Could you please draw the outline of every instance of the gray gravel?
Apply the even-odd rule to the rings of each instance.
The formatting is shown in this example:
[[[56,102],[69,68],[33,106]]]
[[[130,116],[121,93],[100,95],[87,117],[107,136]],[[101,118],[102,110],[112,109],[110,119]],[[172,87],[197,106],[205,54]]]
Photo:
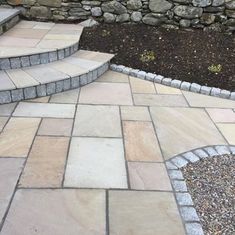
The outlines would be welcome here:
[[[191,163],[181,169],[187,184],[188,190],[192,197],[196,210],[198,214],[205,234],[208,235],[235,235],[235,156],[231,155],[225,155],[221,156],[211,157],[202,160],[195,163]]]

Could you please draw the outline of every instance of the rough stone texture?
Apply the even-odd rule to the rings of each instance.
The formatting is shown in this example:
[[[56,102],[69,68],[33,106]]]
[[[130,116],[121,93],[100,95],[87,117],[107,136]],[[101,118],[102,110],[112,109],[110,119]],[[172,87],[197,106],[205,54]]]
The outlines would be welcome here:
[[[171,9],[173,5],[172,3],[165,0],[150,0],[149,3],[149,7],[152,12],[161,13],[165,12],[170,9]]]
[[[203,9],[201,8],[189,6],[179,5],[181,6],[176,6],[174,9],[174,13],[178,16],[183,17],[181,18],[192,19],[197,18],[201,16],[203,11]]]

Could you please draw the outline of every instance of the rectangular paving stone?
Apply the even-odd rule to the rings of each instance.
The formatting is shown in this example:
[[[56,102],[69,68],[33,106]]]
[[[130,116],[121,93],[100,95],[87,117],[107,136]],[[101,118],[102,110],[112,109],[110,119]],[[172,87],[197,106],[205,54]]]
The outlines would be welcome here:
[[[7,209],[14,191],[16,185],[20,174],[23,168],[24,159],[20,159],[0,158],[0,221],[2,221],[4,215]]]
[[[135,106],[122,106],[121,109],[121,116],[122,120],[126,120],[141,121],[151,121],[150,115],[147,107]]]
[[[71,90],[67,91],[52,95],[50,99],[50,103],[69,103],[73,104],[74,102],[74,104],[78,102],[78,98],[80,89],[73,89],[75,90]]]
[[[221,122],[235,122],[235,114],[232,109],[220,109],[212,108],[208,108],[206,109],[213,121],[218,123]]]
[[[34,29],[12,28],[11,30],[7,31],[4,35],[4,36],[8,36],[18,38],[35,39],[41,39],[47,34],[48,30],[42,29]]]
[[[129,162],[128,165],[128,169],[130,181],[131,189],[146,190],[163,190],[168,191],[172,190],[169,178],[164,164],[162,163],[147,163],[133,162]]]
[[[78,105],[77,110],[74,127],[73,134],[75,136],[83,136],[104,137],[122,137],[120,116],[119,109],[119,108],[115,106],[110,106],[90,105]]]
[[[16,106],[17,103],[9,103],[11,104],[6,104],[0,105],[0,116],[10,116],[14,110]]]
[[[32,233],[36,233],[46,235],[50,235],[54,234],[59,235],[63,235],[67,234],[72,235],[84,234],[89,235],[105,235],[106,226],[105,221],[105,192],[102,190],[85,190],[63,189],[53,190],[49,189],[41,190],[33,189],[35,190],[19,190],[17,191],[8,215],[4,224],[2,231],[2,235],[7,235],[11,234],[18,235],[32,235]]]
[[[0,87],[0,91],[9,90],[15,89],[15,85],[14,84],[9,77],[5,71],[0,71],[0,82],[1,86]]]
[[[125,121],[123,122],[124,140],[125,144],[126,156],[127,160],[132,161],[156,161],[161,162],[163,161],[160,149],[158,143],[157,138],[156,138],[153,126],[151,122],[144,122]]]
[[[30,147],[32,143],[40,122],[40,118],[11,118],[5,127],[3,132],[1,133],[0,138],[0,157],[26,157],[29,151]]]
[[[124,235],[128,235],[132,234],[137,235],[141,235],[145,234],[152,235],[185,235],[184,229],[181,220],[174,197],[173,193],[163,192],[153,192],[131,191],[109,191],[109,221],[110,235],[114,235],[119,234]]]
[[[68,148],[69,142],[69,138],[65,137],[44,137],[38,136],[35,140],[28,158],[22,175],[19,183],[19,187],[31,187],[35,188],[48,187],[61,187],[63,178],[64,170]]]
[[[8,117],[0,117],[0,133],[2,131],[5,125],[8,120]]]
[[[67,187],[99,188],[127,188],[127,180],[125,164],[123,145],[121,139],[107,138],[89,138],[73,137],[71,143],[70,150],[66,169],[64,186]]]
[[[130,77],[130,82],[131,88],[133,93],[142,93],[151,94],[155,94],[156,92],[154,85],[154,83],[149,81],[138,79],[140,78],[131,77],[130,75],[129,79]]]
[[[120,73],[118,73],[110,70],[106,72],[95,81],[98,82],[109,82],[120,83],[118,82],[123,83],[129,83],[128,75]]]
[[[178,95],[182,94],[181,90],[179,89],[168,86],[166,86],[159,84],[155,83],[155,87],[157,91],[158,94],[169,94],[173,95],[173,94],[177,95],[178,93]]]
[[[46,97],[34,98],[36,99],[27,100],[27,102],[31,102],[42,103],[48,103],[50,98],[50,96],[44,96]]]
[[[183,107],[187,107],[188,105],[186,101],[182,95],[168,95],[142,94],[133,94],[133,97],[135,105],[150,106],[169,106],[176,107],[174,106]]]
[[[150,110],[156,129],[157,134],[161,147],[164,156],[166,160],[178,154],[194,149],[209,145],[226,144],[224,139],[206,113],[203,109],[187,108],[151,107]]]
[[[235,145],[235,123],[231,124],[217,124],[217,126],[222,133],[224,137],[225,137],[229,144],[234,145]]]
[[[37,117],[45,117],[64,118],[72,118],[74,117],[75,109],[75,105],[71,104],[58,104],[42,103],[22,102],[17,106],[17,107],[14,113],[13,112],[13,116],[18,116]]]

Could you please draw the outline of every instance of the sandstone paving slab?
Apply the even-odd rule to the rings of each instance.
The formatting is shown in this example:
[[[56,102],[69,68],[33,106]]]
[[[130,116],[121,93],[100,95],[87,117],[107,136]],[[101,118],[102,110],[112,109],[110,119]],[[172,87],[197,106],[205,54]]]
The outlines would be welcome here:
[[[137,106],[121,106],[121,116],[122,120],[126,120],[141,121],[151,121],[150,115],[147,107]]]
[[[169,159],[175,155],[197,148],[204,146],[211,145],[215,145],[226,144],[226,142],[216,127],[207,114],[203,109],[191,108],[183,108],[155,107],[151,107],[150,110],[156,130],[157,134],[161,147],[165,159]]]
[[[126,155],[126,159],[130,161],[156,161],[160,162],[163,161],[162,156],[154,130],[154,128],[151,122],[146,122],[128,121],[124,121],[123,123],[124,139]]]
[[[50,235],[54,234],[59,235],[63,235],[67,234],[72,235],[76,235],[80,234],[87,235],[106,235],[105,212],[105,192],[102,190],[77,190],[71,189],[63,190],[65,189],[51,190],[50,189],[40,190],[36,189],[32,190],[20,190],[17,191],[2,230],[2,235],[7,235],[11,234],[18,235],[31,235],[35,233],[46,235]]]
[[[46,29],[33,29],[13,28],[8,31],[4,33],[4,36],[9,36],[11,37],[22,38],[37,39],[41,39],[47,34],[48,30]]]
[[[5,71],[0,71],[0,82],[1,86],[0,87],[0,91],[9,90],[15,89],[16,88],[14,84],[9,77]]]
[[[0,116],[10,116],[14,110],[16,106],[17,103],[9,103],[11,104],[6,104],[0,105]]]
[[[103,60],[102,62],[93,61],[84,59],[82,59],[75,57],[67,57],[69,58],[65,58],[64,61],[65,62],[70,64],[75,65],[87,70],[87,69],[90,70],[90,71],[95,69],[99,67],[103,64]]]
[[[78,98],[80,89],[73,89],[75,90],[71,90],[67,91],[52,95],[50,99],[50,103],[58,103],[62,104],[65,103],[69,103],[73,104],[74,102],[74,104],[78,102]]]
[[[105,137],[122,137],[121,126],[120,116],[119,109],[117,106],[111,106],[91,105],[79,105],[77,108],[73,133],[74,136],[82,136]]]
[[[132,234],[137,235],[156,235],[160,234],[169,235],[184,235],[185,233],[177,207],[174,197],[173,193],[163,192],[154,192],[132,191],[109,191],[109,221],[110,235],[117,235],[115,234],[128,235]]]
[[[22,21],[18,22],[19,23],[15,25],[14,28],[19,29],[17,28],[22,29],[32,28],[38,23],[36,21],[32,21],[20,20]]]
[[[129,83],[129,80],[128,75],[116,72],[110,70],[106,72],[95,81],[98,82],[109,82],[120,83],[118,82],[123,83]]]
[[[26,157],[29,151],[30,147],[32,143],[40,122],[40,118],[11,118],[5,127],[3,131],[0,136],[0,157]]]
[[[119,83],[110,83],[94,82],[81,88],[80,98],[79,99],[79,103],[94,104],[101,104],[120,105],[131,105],[133,104],[132,99],[131,92],[129,84]]]
[[[67,187],[97,188],[127,188],[127,178],[126,173],[124,153],[122,141],[121,139],[109,138],[91,138],[73,137],[71,143],[65,175],[65,179],[64,186]]]
[[[161,190],[168,191],[172,190],[171,184],[164,164],[162,163],[151,163],[129,162],[128,165],[128,169],[130,180],[130,184],[132,189],[145,190]]]
[[[60,49],[68,47],[75,44],[78,40],[73,39],[69,40],[52,40],[48,39],[47,41],[46,39],[44,40],[45,39],[41,40],[37,45],[37,48],[47,49],[49,50]]]
[[[206,109],[213,121],[217,123],[221,122],[228,123],[226,122],[230,123],[235,122],[235,114],[232,109],[224,109],[212,108],[208,108]]]
[[[62,104],[42,103],[22,102],[20,102],[13,114],[13,116],[17,116],[34,117],[41,117],[68,118],[72,118],[74,117],[75,109],[75,105],[73,104]]]
[[[40,39],[35,39],[23,38],[8,36],[1,36],[0,41],[0,46],[7,47],[22,47],[31,48],[36,46],[40,41]]]
[[[72,131],[73,121],[73,119],[65,119],[43,118],[43,119],[40,126],[38,131],[38,135],[55,136],[70,136]]]
[[[235,101],[216,97],[199,94],[195,94],[197,93],[183,91],[183,93],[188,102],[190,106],[195,107],[203,107],[220,108],[235,108]]]
[[[222,124],[217,124],[217,126],[225,138],[228,142],[229,144],[234,145],[235,145],[235,123],[231,124],[224,123]]]
[[[63,178],[66,159],[68,149],[69,141],[69,137],[50,137],[40,136],[35,139],[24,169],[24,170],[19,183],[19,187],[31,187],[35,188],[50,187],[61,187]]]
[[[14,159],[6,158],[0,158],[0,224],[1,222],[10,202],[12,196],[20,174],[23,168],[24,159],[18,159],[12,158]]]
[[[133,94],[133,97],[135,105],[150,106],[169,106],[176,107],[174,106],[181,107],[187,107],[188,105],[185,99],[182,95],[173,95],[149,94]]]
[[[8,117],[0,117],[0,133],[2,131],[5,125],[8,120]]]
[[[156,93],[155,86],[154,88],[154,83],[149,81],[139,79],[134,77],[130,77],[130,82],[131,88],[133,93],[154,94]]]
[[[42,103],[48,103],[50,98],[50,96],[46,96],[44,97],[36,98],[27,100],[27,102],[31,102]]]
[[[63,34],[51,34],[50,32],[42,39],[45,40],[77,40],[78,38],[78,36],[76,35],[69,34],[71,35]]]
[[[173,94],[171,95],[175,94],[179,94],[178,95],[182,94],[181,90],[179,89],[168,86],[163,85],[155,83],[154,82],[156,90],[158,94]]]

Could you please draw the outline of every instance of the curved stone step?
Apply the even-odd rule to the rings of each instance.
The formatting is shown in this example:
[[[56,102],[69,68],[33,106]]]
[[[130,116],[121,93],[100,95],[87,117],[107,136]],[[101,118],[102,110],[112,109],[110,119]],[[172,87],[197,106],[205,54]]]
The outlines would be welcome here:
[[[68,58],[42,65],[36,65],[31,67],[5,70],[0,71],[0,104],[14,102],[22,100],[45,96],[64,91],[71,89],[74,89],[87,84],[95,80],[107,70],[108,70],[110,61],[115,55],[103,53],[80,50]]]

